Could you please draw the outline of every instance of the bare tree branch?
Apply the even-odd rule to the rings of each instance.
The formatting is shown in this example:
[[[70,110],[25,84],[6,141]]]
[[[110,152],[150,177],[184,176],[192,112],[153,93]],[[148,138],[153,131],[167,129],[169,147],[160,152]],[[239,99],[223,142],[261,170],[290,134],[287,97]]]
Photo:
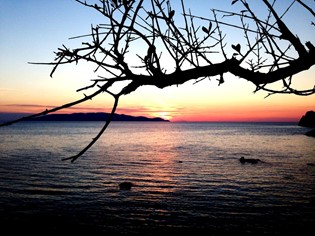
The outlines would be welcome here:
[[[297,0],[287,4],[284,12],[278,12],[276,6],[277,0],[270,1],[266,0],[254,1],[266,9],[266,16],[254,11],[254,3],[244,0],[235,0],[229,2],[242,8],[238,11],[227,11],[220,9],[211,9],[213,17],[194,15],[185,2],[181,0],[181,6],[177,9],[173,9],[170,0],[151,0],[145,5],[143,0],[74,0],[80,4],[96,11],[105,19],[103,23],[92,27],[90,34],[72,37],[71,40],[84,39],[81,47],[70,49],[64,45],[57,50],[55,60],[49,63],[33,63],[52,66],[51,77],[60,66],[84,61],[95,65],[94,73],[98,73],[98,79],[92,79],[92,84],[77,90],[77,92],[98,88],[98,90],[79,100],[58,107],[2,124],[0,126],[8,125],[61,110],[84,102],[98,96],[104,92],[113,96],[115,100],[109,117],[101,130],[93,140],[77,155],[63,159],[74,161],[83,154],[97,141],[107,128],[117,108],[119,99],[123,95],[127,95],[135,91],[140,87],[148,85],[163,89],[168,86],[179,85],[192,80],[197,83],[207,78],[218,76],[219,85],[224,82],[224,74],[228,72],[255,85],[257,89],[253,92],[266,91],[268,96],[275,94],[294,94],[304,96],[315,94],[315,84],[309,88],[300,90],[293,87],[294,75],[310,69],[315,63],[315,48],[310,38],[304,45],[284,21],[285,15],[294,10],[294,6],[300,6],[310,15],[315,16],[314,12],[310,4]],[[228,28],[245,37],[245,44],[238,42],[228,42],[226,37],[229,33]],[[111,92],[112,87],[125,82],[120,88],[119,92],[115,94]],[[272,87],[275,82],[282,82],[283,87],[279,89]]]
[[[304,3],[300,0],[295,0],[299,3],[305,8],[315,17],[315,13],[312,8],[308,6],[308,5]]]
[[[47,109],[39,113],[34,114],[27,116],[11,121],[3,123],[0,124],[0,127],[4,126],[8,126],[22,121],[30,120],[30,119],[46,115],[61,110],[74,106],[89,100],[92,100],[93,98],[101,93],[106,92],[107,88],[111,86],[113,82],[111,81],[104,85],[98,90],[92,94],[87,96],[84,96],[84,98],[78,100],[52,109]]]
[[[111,113],[110,114],[105,122],[104,126],[102,128],[99,133],[95,136],[89,144],[77,154],[73,156],[61,159],[64,161],[67,160],[71,160],[71,162],[74,162],[78,158],[83,155],[86,151],[90,149],[96,141],[100,138],[107,128],[111,121],[116,110],[118,104],[119,98],[119,96],[113,95],[115,100],[114,101],[114,102]]]

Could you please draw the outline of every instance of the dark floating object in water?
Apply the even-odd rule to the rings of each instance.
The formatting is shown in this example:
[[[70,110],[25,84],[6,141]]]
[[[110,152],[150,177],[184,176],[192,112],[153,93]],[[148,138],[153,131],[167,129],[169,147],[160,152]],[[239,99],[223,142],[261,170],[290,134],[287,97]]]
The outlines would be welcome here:
[[[259,159],[254,159],[248,158],[250,159],[244,159],[246,158],[242,157],[238,160],[243,164],[248,163],[253,164],[257,164],[259,162],[263,162]]]
[[[122,190],[130,190],[132,186],[135,186],[130,182],[123,182],[119,184],[119,189]]]

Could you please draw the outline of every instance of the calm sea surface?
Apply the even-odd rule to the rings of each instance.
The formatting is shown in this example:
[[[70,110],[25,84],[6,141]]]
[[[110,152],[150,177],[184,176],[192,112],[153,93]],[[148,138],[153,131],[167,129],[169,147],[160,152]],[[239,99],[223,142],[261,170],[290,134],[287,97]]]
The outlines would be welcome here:
[[[7,229],[11,233],[29,233],[41,235],[59,235],[64,232],[73,235],[137,234],[156,235],[168,233],[178,233],[212,235],[227,233],[241,233],[290,234],[294,235],[314,229],[315,219],[315,139],[303,135],[308,129],[299,127],[295,124],[279,123],[163,123],[113,122],[105,134],[87,153],[73,164],[60,159],[78,153],[96,134],[103,124],[98,122],[26,122],[0,129],[0,221],[2,232]],[[264,162],[255,165],[249,164],[241,164],[238,159],[242,156],[249,158],[258,158]],[[119,190],[118,184],[128,180],[136,185],[130,190]]]

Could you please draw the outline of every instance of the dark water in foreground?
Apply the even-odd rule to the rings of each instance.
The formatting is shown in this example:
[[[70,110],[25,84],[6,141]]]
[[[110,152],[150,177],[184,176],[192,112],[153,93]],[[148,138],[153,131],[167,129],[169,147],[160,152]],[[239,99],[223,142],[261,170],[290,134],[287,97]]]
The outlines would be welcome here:
[[[247,234],[288,235],[301,235],[309,230],[313,231],[315,222],[315,139],[303,135],[307,130],[294,124],[194,123],[112,123],[109,130],[91,150],[74,164],[60,161],[60,159],[77,153],[98,131],[102,123],[94,122],[44,123],[30,122],[0,129],[0,220],[2,232],[9,230],[8,236],[18,233],[37,235],[91,235],[132,234],[161,235],[167,233],[195,235]],[[243,165],[237,160],[241,157],[262,159],[264,163]],[[119,191],[118,184],[124,181],[131,181],[136,185],[129,191]]]

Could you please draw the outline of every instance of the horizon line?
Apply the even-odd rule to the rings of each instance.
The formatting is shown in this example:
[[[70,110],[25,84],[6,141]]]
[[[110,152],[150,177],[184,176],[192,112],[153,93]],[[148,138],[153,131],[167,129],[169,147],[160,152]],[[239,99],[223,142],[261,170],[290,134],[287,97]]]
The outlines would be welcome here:
[[[165,119],[161,117],[154,117],[143,115],[136,116],[122,113],[115,113],[115,114],[132,116],[135,117],[158,118],[161,118],[172,123],[298,123],[299,119],[295,117],[289,117],[284,119],[273,117],[275,118],[265,118],[267,119],[259,118],[255,119],[251,118],[247,119],[238,119],[232,120],[234,119],[228,120],[222,118],[222,120],[193,120],[175,119],[177,118],[169,119]],[[19,112],[1,112],[0,110],[0,122],[14,120],[22,117],[28,115],[34,114],[35,113]],[[56,114],[76,114],[81,113],[85,114],[92,113],[108,113],[106,112],[75,112],[71,113],[52,113],[49,115]]]

